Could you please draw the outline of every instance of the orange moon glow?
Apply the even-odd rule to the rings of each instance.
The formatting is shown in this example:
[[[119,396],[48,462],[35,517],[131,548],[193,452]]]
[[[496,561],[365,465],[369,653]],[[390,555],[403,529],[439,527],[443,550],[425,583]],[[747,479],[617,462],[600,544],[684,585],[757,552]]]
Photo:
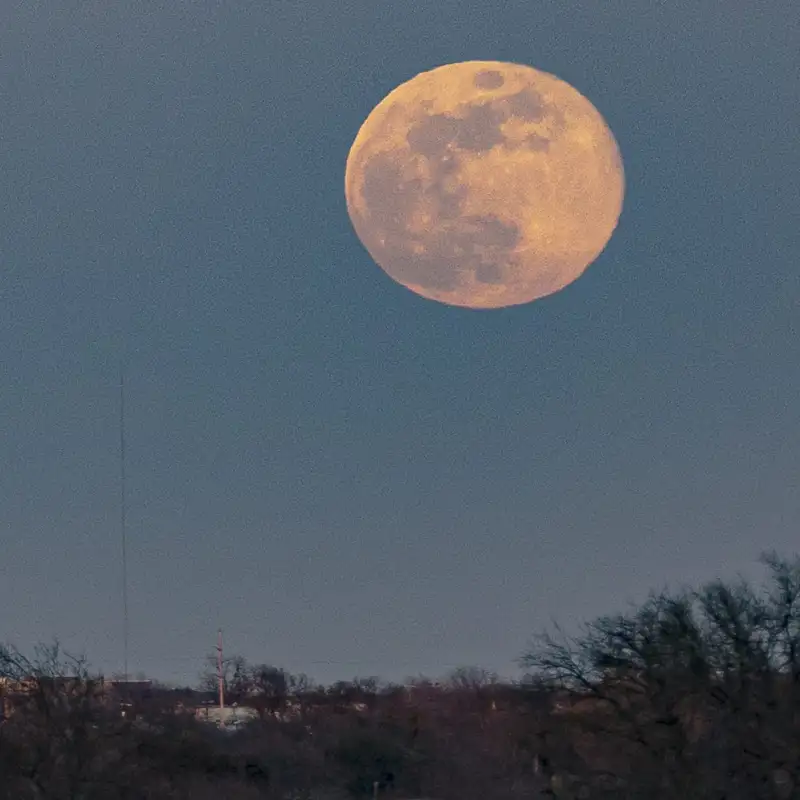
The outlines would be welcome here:
[[[446,304],[476,308],[495,308],[520,304],[552,294],[577,279],[605,248],[619,220],[624,194],[624,173],[618,146],[605,121],[589,100],[564,81],[528,66],[492,61],[472,61],[437,67],[399,86],[374,108],[358,132],[346,160],[345,191],[348,211],[357,235],[375,261],[393,279],[418,294]]]

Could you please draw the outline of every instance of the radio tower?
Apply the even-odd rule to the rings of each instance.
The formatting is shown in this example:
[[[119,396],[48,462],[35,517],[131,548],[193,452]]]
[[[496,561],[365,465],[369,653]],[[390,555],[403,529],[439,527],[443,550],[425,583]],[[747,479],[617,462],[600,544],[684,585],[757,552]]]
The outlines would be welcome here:
[[[128,659],[129,641],[128,608],[127,552],[126,487],[126,450],[125,427],[125,398],[124,369],[120,369],[119,421],[120,493],[120,520],[122,577],[123,645],[124,681],[128,682]]]

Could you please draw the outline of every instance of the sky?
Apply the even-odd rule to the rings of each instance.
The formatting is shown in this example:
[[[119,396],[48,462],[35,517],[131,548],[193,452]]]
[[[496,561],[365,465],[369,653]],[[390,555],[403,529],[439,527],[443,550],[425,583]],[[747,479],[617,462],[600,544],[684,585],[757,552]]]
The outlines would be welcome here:
[[[796,551],[800,505],[800,334],[796,326],[800,281],[800,150],[797,146],[800,10],[792,0],[643,3],[589,0],[419,3],[330,2],[6,0],[0,13],[0,639],[27,649],[56,638],[107,674],[122,670],[119,442],[119,369],[125,371],[130,670],[171,682],[194,682],[222,627],[227,651],[327,681],[374,674],[392,680],[475,664],[511,677],[532,636],[556,621],[568,627],[644,598],[650,589],[752,573],[761,550]],[[392,281],[376,266],[355,235],[344,202],[344,166],[352,140],[372,108],[397,85],[440,64],[473,59],[518,62],[555,74],[585,94],[604,116],[620,145],[627,192],[619,226],[604,253],[577,282],[548,298],[513,308],[479,312],[425,300]]]

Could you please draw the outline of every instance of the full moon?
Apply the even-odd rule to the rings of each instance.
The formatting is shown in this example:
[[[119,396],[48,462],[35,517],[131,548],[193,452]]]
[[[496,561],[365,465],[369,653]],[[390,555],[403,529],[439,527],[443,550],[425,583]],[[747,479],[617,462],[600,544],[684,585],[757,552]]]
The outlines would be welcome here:
[[[392,91],[371,112],[357,134],[348,155],[345,173],[345,197],[355,232],[373,259],[391,278],[421,296],[450,305],[486,309],[522,304],[555,293],[577,279],[604,249],[618,223],[624,195],[624,172],[617,142],[603,118],[589,100],[561,79],[528,66],[492,61],[471,61],[442,66],[422,73]]]

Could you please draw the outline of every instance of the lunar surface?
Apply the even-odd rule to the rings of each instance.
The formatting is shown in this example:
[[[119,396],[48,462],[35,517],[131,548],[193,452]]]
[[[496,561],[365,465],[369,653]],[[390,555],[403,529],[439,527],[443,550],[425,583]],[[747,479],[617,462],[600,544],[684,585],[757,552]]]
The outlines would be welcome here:
[[[395,89],[370,113],[353,142],[346,164],[345,189],[348,211],[358,237],[379,266],[396,281],[424,297],[454,306],[493,308],[521,304],[552,294],[577,279],[605,248],[618,222],[624,195],[624,172],[617,143],[601,115],[583,95],[559,78],[527,66],[491,61],[473,61],[443,66],[421,74]]]

